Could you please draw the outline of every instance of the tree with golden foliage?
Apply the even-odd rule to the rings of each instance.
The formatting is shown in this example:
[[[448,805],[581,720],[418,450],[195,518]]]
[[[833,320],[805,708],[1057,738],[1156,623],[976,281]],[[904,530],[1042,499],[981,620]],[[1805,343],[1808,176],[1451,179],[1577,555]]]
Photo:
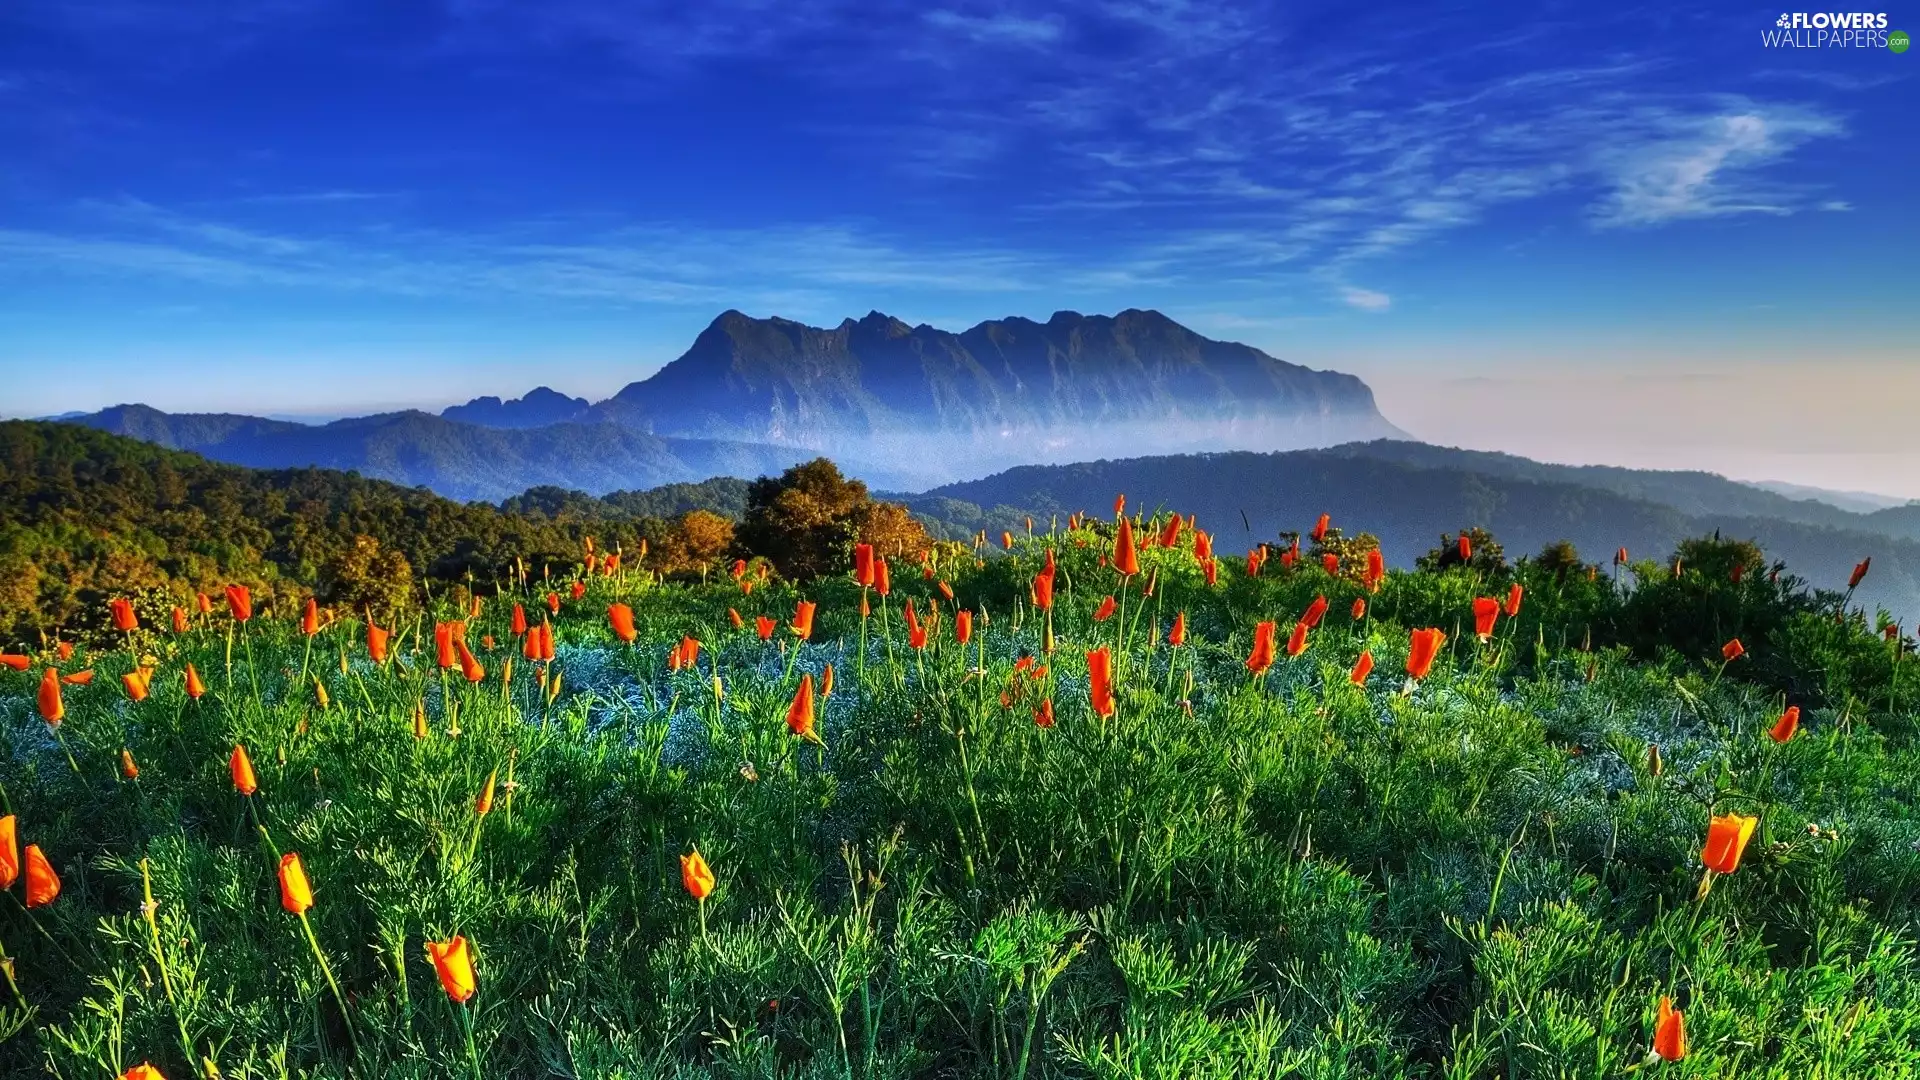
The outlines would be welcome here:
[[[840,572],[850,565],[851,547],[857,542],[871,542],[884,554],[914,554],[926,547],[926,533],[904,508],[872,500],[863,481],[846,478],[834,463],[824,457],[789,468],[779,478],[761,477],[749,486],[745,518],[735,533],[738,554],[765,557],[784,578],[805,579]]]
[[[653,567],[664,575],[697,575],[704,579],[733,546],[735,538],[735,525],[729,519],[707,510],[695,509],[683,513],[674,519],[652,548]]]

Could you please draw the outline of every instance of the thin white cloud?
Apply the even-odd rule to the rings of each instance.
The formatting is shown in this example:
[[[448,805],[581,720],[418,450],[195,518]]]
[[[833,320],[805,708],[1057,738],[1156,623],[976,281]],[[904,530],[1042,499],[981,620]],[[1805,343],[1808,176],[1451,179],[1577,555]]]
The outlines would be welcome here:
[[[981,42],[1039,45],[1057,40],[1062,32],[1060,22],[1052,17],[1031,18],[1005,13],[982,16],[962,13],[947,9],[936,9],[925,14],[924,19],[931,26]]]
[[[1794,193],[1766,185],[1753,172],[1815,139],[1836,136],[1844,130],[1837,120],[1804,109],[1757,106],[1734,107],[1706,116],[1661,115],[1652,124],[1661,133],[1642,145],[1605,149],[1597,156],[1615,184],[1612,192],[1595,210],[1595,221],[1602,226],[1645,226],[1683,219],[1754,213],[1791,214],[1799,202]]]
[[[1387,294],[1377,291],[1351,286],[1341,289],[1341,298],[1347,305],[1364,311],[1377,312],[1387,310],[1391,305],[1391,299]]]

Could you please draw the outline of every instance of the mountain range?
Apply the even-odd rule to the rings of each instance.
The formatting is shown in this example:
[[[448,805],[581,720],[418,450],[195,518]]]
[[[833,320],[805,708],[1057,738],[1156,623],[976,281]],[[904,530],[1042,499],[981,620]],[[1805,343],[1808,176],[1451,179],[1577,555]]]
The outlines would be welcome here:
[[[597,404],[541,386],[518,398],[479,397],[439,413],[396,412],[315,425],[229,414],[168,414],[136,404],[61,419],[234,463],[259,467],[332,466],[460,498],[496,501],[533,486],[553,484],[594,493],[700,479],[719,471],[763,471],[822,453],[878,486],[916,488],[970,478],[1022,463],[1071,461],[1111,454],[1168,453],[1237,448],[1273,450],[1404,435],[1379,413],[1370,389],[1356,377],[1289,364],[1248,346],[1208,339],[1155,311],[1127,310],[1111,316],[1058,312],[1043,323],[1021,318],[986,321],[958,334],[876,313],[827,329],[777,317],[760,319],[730,310],[717,317],[679,358]]]

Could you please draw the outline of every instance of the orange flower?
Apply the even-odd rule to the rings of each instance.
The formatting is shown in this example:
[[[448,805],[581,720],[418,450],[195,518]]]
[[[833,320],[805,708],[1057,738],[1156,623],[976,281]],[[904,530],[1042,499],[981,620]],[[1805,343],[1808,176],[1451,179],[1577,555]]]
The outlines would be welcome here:
[[[295,915],[301,915],[313,906],[312,888],[299,855],[294,852],[288,852],[281,857],[278,873],[283,910]]]
[[[1330,552],[1322,555],[1322,563],[1323,569],[1328,575],[1337,576],[1340,569],[1339,557],[1335,554]]]
[[[1247,669],[1255,676],[1261,675],[1270,669],[1275,660],[1277,625],[1274,621],[1261,621],[1256,626],[1252,647],[1246,663]]]
[[[549,592],[546,597],[546,603],[551,615],[558,615],[561,601],[560,595],[556,592]]]
[[[1516,581],[1510,587],[1503,610],[1504,614],[1510,618],[1517,617],[1520,610],[1524,594],[1523,586]]]
[[[681,642],[682,660],[683,667],[690,669],[695,667],[700,648],[700,642],[692,636],[685,636]]]
[[[31,908],[45,906],[53,902],[60,893],[61,883],[57,875],[38,845],[28,845],[25,850],[25,881],[26,907]]]
[[[552,624],[543,622],[540,628],[541,639],[540,644],[541,653],[539,660],[550,662],[555,659],[556,653]]]
[[[634,623],[634,615],[630,606],[624,603],[614,603],[608,607],[608,615],[612,630],[617,638],[624,643],[632,643],[637,635]]]
[[[171,609],[171,620],[173,632],[177,634],[185,633],[188,628],[188,616],[184,608],[176,605]]]
[[[235,789],[243,795],[250,796],[258,790],[257,781],[249,755],[243,745],[236,744],[230,756],[229,764],[230,772]]]
[[[65,711],[60,688],[59,674],[57,669],[50,667],[44,670],[38,693],[37,702],[39,713],[49,725],[57,726],[65,716]]]
[[[1721,874],[1730,874],[1736,871],[1742,854],[1758,823],[1757,817],[1743,816],[1735,813],[1712,817],[1706,842],[1701,855],[1705,867]]]
[[[147,678],[142,669],[137,669],[122,676],[123,685],[128,698],[132,701],[137,702],[144,701],[149,695],[149,687]]]
[[[1746,651],[1743,645],[1737,637],[1727,642],[1722,649],[1723,660],[1728,663],[1744,655]]]
[[[971,610],[960,610],[955,615],[955,633],[957,641],[963,645],[971,641],[973,626],[973,614]]]
[[[118,1076],[116,1080],[165,1080],[164,1076],[153,1066],[149,1063],[143,1063],[127,1070]]]
[[[1246,565],[1246,572],[1249,577],[1255,576],[1259,574],[1263,560],[1260,552],[1257,548],[1248,553]]]
[[[528,625],[524,608],[520,603],[513,604],[510,626],[511,633],[516,637],[526,633]]]
[[[775,620],[770,617],[762,615],[756,617],[756,629],[758,636],[761,640],[771,640],[776,626]]]
[[[454,1003],[464,1003],[475,994],[477,987],[468,941],[462,936],[456,935],[444,942],[427,941],[425,945],[427,956],[434,966],[443,989]]]
[[[252,612],[250,589],[243,585],[227,585],[225,589],[225,594],[232,618],[239,622],[244,623],[250,620]]]
[[[793,734],[818,743],[820,739],[815,730],[814,682],[811,673],[805,673],[786,714],[787,723]]]
[[[1193,549],[1196,560],[1203,563],[1213,558],[1212,539],[1209,533],[1196,529],[1194,529],[1194,544]]]
[[[1286,649],[1288,658],[1295,658],[1305,651],[1308,641],[1309,625],[1303,620],[1296,623],[1292,628]]]
[[[1364,579],[1364,584],[1369,591],[1376,591],[1386,575],[1386,569],[1382,552],[1376,548],[1367,552],[1367,567]]]
[[[1472,546],[1469,536],[1464,531],[1458,536],[1457,546],[1459,557],[1462,562],[1470,562],[1472,558]]]
[[[1628,549],[1623,546],[1617,549],[1614,561],[1616,565],[1624,565],[1629,562]]]
[[[1797,730],[1800,718],[1800,708],[1796,706],[1790,706],[1783,713],[1777,722],[1768,733],[1775,743],[1785,743],[1793,737]]]
[[[1126,502],[1126,496],[1122,493],[1116,497],[1114,508],[1114,514],[1117,516],[1124,514]]]
[[[444,622],[435,622],[434,633],[437,666],[443,670],[452,668],[456,661],[454,646],[453,624]]]
[[[390,631],[380,627],[369,619],[366,631],[366,643],[369,656],[377,665],[386,662],[389,650]]]
[[[8,814],[0,818],[0,891],[10,889],[17,879],[21,868],[19,851],[17,843],[17,820],[15,815]]]
[[[192,663],[187,663],[184,673],[185,688],[189,697],[196,700],[207,692],[203,682]]]
[[[1051,698],[1044,698],[1033,714],[1034,720],[1037,726],[1043,728],[1052,728],[1055,724],[1054,706]]]
[[[1658,1005],[1653,1046],[1654,1053],[1665,1061],[1680,1061],[1686,1056],[1687,1046],[1683,1015],[1680,1011],[1673,1008],[1669,997],[1663,995],[1660,999]]]
[[[306,602],[301,622],[301,633],[306,636],[315,636],[320,630],[320,620],[316,601],[313,597],[309,597]]]
[[[790,628],[794,634],[803,640],[810,640],[817,604],[812,601],[797,601]]]
[[[1036,607],[1045,610],[1050,610],[1053,605],[1053,594],[1054,578],[1052,574],[1043,572],[1033,578],[1033,600]]]
[[[29,656],[22,654],[8,654],[0,653],[0,666],[4,666],[17,671],[25,671],[30,665],[31,661]]]
[[[833,663],[827,663],[824,668],[820,690],[820,697],[823,701],[833,694],[835,679],[835,671]]]
[[[196,606],[200,614],[210,614],[212,611],[212,603],[210,597],[204,592],[196,593]]]
[[[129,749],[123,747],[121,754],[121,769],[124,777],[129,780],[136,780],[139,775],[139,769]]]
[[[861,543],[854,546],[854,582],[863,588],[871,587],[875,581],[875,572],[874,549],[870,543]]]
[[[1176,647],[1184,644],[1187,636],[1187,626],[1185,613],[1183,611],[1178,613],[1168,636],[1169,644]]]
[[[681,856],[683,885],[688,893],[698,901],[704,902],[713,891],[717,882],[714,874],[703,857],[696,848],[691,854]]]
[[[1131,518],[1122,517],[1117,530],[1113,553],[1112,564],[1123,577],[1138,574],[1140,569],[1133,534]]]
[[[1356,598],[1351,606],[1350,613],[1352,620],[1359,621],[1365,617],[1367,609],[1367,604],[1365,598]]]
[[[884,598],[890,595],[890,577],[888,563],[884,557],[877,557],[875,564],[875,591]]]
[[[1357,686],[1364,685],[1374,667],[1374,660],[1369,649],[1360,655],[1352,669],[1349,677],[1352,684]]]
[[[1476,597],[1472,604],[1475,623],[1475,632],[1480,641],[1485,642],[1489,640],[1493,632],[1496,620],[1500,612],[1500,605],[1495,599],[1488,597]]]
[[[469,683],[477,683],[483,680],[485,676],[485,668],[476,658],[463,639],[456,639],[454,644],[458,657],[463,676]]]
[[[1207,585],[1211,587],[1217,584],[1218,564],[1216,559],[1209,557],[1201,564],[1204,578]]]
[[[1116,599],[1108,594],[1092,617],[1097,622],[1104,621],[1113,616],[1117,607]]]
[[[1856,564],[1849,578],[1849,590],[1857,588],[1870,569],[1871,558],[1869,557]]]
[[[1446,633],[1436,628],[1414,629],[1411,634],[1411,642],[1407,665],[1407,671],[1410,678],[1417,681],[1427,677],[1446,638]]]
[[[1176,513],[1171,515],[1159,538],[1159,546],[1166,549],[1172,549],[1177,545],[1184,520]]]
[[[484,818],[492,809],[496,790],[497,768],[490,773],[482,791],[475,801],[475,814]]]
[[[747,569],[747,562],[743,559],[736,559],[732,565],[731,570],[731,576],[737,580],[743,578]]]
[[[86,669],[61,676],[61,682],[66,685],[78,685],[82,686],[89,685],[93,679],[95,672],[91,669]]]
[[[1317,595],[1306,610],[1299,622],[1309,629],[1316,628],[1329,608],[1329,600],[1323,595]]]
[[[111,622],[115,630],[123,632],[129,632],[137,628],[138,620],[130,601],[123,598],[116,598],[109,602]]]
[[[1101,717],[1111,717],[1116,712],[1112,676],[1112,656],[1109,648],[1104,646],[1088,652],[1087,659],[1090,681],[1090,700],[1094,712]]]

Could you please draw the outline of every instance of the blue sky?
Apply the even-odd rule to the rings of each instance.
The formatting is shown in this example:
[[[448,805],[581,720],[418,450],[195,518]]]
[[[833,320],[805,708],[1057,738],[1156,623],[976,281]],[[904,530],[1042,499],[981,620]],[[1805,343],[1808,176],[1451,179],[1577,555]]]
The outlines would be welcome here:
[[[328,414],[519,393],[537,384],[599,398],[672,358],[723,308],[829,324],[873,309],[953,328],[998,315],[1156,307],[1206,333],[1368,378],[1389,416],[1422,437],[1555,459],[1691,466],[1920,496],[1912,417],[1920,415],[1920,352],[1913,340],[1920,55],[1875,47],[1765,48],[1779,10],[1755,7],[1260,5],[1172,0],[911,4],[703,0],[699,3],[267,0],[11,0],[0,22],[0,413],[25,416],[139,400],[169,409]]]

